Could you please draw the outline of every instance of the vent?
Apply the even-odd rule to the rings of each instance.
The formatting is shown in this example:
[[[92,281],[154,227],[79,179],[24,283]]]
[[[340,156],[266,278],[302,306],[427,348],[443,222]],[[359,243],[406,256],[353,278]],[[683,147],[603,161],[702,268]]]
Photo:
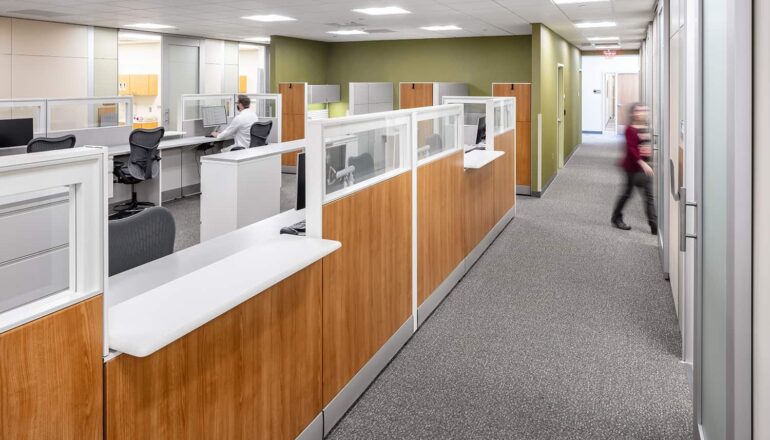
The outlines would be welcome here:
[[[72,14],[43,10],[35,9],[23,9],[25,10],[8,11],[9,14],[27,15],[31,16],[50,17],[48,18],[55,17],[59,17],[63,16],[72,15]]]
[[[360,23],[353,21],[349,21],[351,22],[343,23],[326,23],[327,26],[334,27],[361,27],[366,26],[362,23]]]
[[[396,31],[389,29],[366,29],[366,33],[367,32],[371,34],[377,34],[392,33],[396,32]]]

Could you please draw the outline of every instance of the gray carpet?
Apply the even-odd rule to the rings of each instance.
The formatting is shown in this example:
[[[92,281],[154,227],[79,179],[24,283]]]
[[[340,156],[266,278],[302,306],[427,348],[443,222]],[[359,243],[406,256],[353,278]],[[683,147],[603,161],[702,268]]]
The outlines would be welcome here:
[[[622,179],[616,165],[619,149],[613,138],[585,136],[583,144],[541,199],[519,198],[517,216],[333,431],[330,439],[690,439],[692,412],[686,369],[679,363],[681,344],[670,288],[662,276],[655,237],[649,234],[638,193],[629,203],[625,217],[634,230],[627,232],[612,228],[608,219]]]
[[[192,196],[164,203],[163,206],[169,209],[174,217],[176,222],[176,231],[175,252],[195,245],[200,242],[200,196]],[[290,174],[282,174],[282,182],[280,208],[281,212],[294,208],[296,204],[296,175]]]

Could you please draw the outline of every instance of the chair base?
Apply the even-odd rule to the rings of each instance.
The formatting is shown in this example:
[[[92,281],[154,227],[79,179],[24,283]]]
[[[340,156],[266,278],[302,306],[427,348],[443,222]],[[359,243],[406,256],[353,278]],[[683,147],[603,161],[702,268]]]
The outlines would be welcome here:
[[[155,204],[150,202],[141,202],[137,200],[137,195],[135,191],[132,191],[132,197],[130,201],[119,204],[113,207],[113,213],[109,215],[109,219],[114,219],[125,218],[142,211],[147,208],[155,206]]]

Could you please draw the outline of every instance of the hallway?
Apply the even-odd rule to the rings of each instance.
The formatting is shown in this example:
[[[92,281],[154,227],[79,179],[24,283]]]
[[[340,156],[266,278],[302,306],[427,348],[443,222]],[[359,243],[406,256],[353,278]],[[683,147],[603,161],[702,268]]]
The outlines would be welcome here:
[[[330,439],[682,439],[691,437],[692,413],[690,392],[684,366],[679,361],[681,343],[670,288],[661,273],[656,238],[649,233],[637,193],[629,203],[625,217],[632,230],[627,232],[611,228],[609,218],[621,179],[616,163],[620,151],[612,136],[584,136],[585,144],[579,148],[542,199],[519,197],[516,217],[333,431]]]

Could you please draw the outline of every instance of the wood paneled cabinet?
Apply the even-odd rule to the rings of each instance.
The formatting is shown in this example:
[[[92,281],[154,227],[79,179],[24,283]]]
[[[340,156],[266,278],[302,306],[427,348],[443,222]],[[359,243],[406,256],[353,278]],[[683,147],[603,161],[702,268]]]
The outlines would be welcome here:
[[[289,141],[305,138],[306,100],[306,87],[305,83],[281,83],[279,86],[279,92],[282,97],[282,113],[281,117],[282,127],[281,133],[282,141]],[[296,166],[296,153],[282,154],[282,165],[289,166]]]
[[[158,96],[158,75],[154,74],[136,74],[126,75],[119,75],[119,95],[124,96]]]
[[[517,116],[516,129],[517,134],[516,143],[516,175],[517,185],[521,187],[532,187],[531,157],[532,145],[531,132],[532,134],[531,101],[531,83],[495,83],[493,86],[493,96],[508,97],[516,97],[517,104],[517,108],[516,112]]]
[[[433,83],[401,83],[399,89],[399,99],[400,109],[408,109],[421,107],[432,106],[434,101],[433,90]]]
[[[101,440],[103,431],[102,336],[102,297],[98,296],[0,334],[0,439],[41,439]]]

